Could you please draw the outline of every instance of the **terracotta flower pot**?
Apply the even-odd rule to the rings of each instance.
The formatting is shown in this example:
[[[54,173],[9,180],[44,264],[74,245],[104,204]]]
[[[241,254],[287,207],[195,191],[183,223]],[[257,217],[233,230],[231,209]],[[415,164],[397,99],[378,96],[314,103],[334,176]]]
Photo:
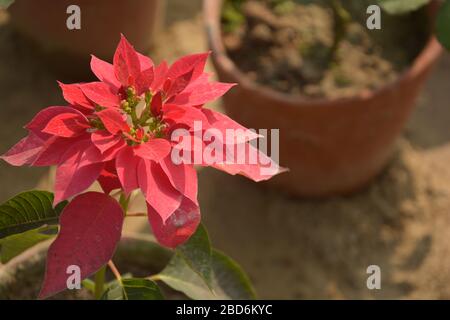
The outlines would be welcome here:
[[[224,104],[227,112],[235,119],[250,128],[280,128],[280,165],[290,168],[290,172],[276,177],[271,182],[297,195],[315,197],[350,193],[364,186],[381,171],[392,154],[394,144],[410,115],[416,100],[427,77],[442,51],[436,39],[432,37],[412,64],[399,78],[396,82],[374,91],[363,92],[351,98],[335,99],[313,99],[281,93],[248,79],[227,56],[222,37],[220,19],[222,0],[204,0],[204,10],[207,33],[213,61],[220,80],[240,84],[224,97]]]
[[[134,44],[138,51],[145,52],[149,50],[152,45],[155,33],[161,21],[163,7],[165,0],[57,0],[18,0],[9,8],[13,24],[24,34],[31,38],[37,43],[53,66],[69,75],[78,75],[87,68],[80,67],[80,63],[89,62],[90,54],[94,54],[104,59],[111,59],[120,38],[120,33],[124,34],[130,42]],[[66,12],[69,5],[78,5],[81,10],[81,30],[69,30],[66,25],[66,21],[69,16]]]
[[[0,300],[19,299],[36,299],[38,295],[41,284],[44,279],[45,265],[45,260],[49,246],[52,241],[47,241],[37,245],[11,260],[6,265],[0,266]],[[163,269],[171,258],[172,252],[157,245],[152,240],[151,236],[138,234],[126,234],[120,241],[114,257],[114,261],[123,273],[132,271],[134,276],[147,276],[153,272],[158,272]],[[89,298],[89,296],[76,295],[74,291],[67,290],[52,297],[56,299],[72,299]],[[138,274],[142,272],[146,274]]]

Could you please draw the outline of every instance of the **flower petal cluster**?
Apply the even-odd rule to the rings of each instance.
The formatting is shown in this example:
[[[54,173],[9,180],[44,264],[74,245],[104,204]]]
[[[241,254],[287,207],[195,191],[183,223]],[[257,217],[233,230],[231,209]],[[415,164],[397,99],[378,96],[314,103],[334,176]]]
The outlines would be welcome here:
[[[223,114],[204,108],[204,104],[223,96],[234,84],[210,82],[204,69],[209,53],[204,53],[185,56],[169,66],[165,61],[156,66],[151,59],[136,52],[127,40],[122,36],[111,64],[92,56],[91,67],[99,81],[88,83],[65,84],[59,83],[64,97],[68,104],[64,106],[53,106],[43,109],[25,127],[29,134],[1,157],[14,166],[56,166],[55,204],[82,193],[97,180],[106,194],[120,188],[127,195],[140,188],[147,202],[149,220],[156,237],[163,245],[174,247],[186,241],[195,230],[200,221],[200,211],[197,196],[197,175],[193,164],[185,163],[175,164],[171,156],[175,144],[170,138],[173,131],[182,128],[193,135],[195,121],[201,122],[204,130],[212,128],[224,133],[228,129],[240,130],[249,137],[243,143],[258,137]],[[202,163],[232,174],[241,174],[256,181],[269,179],[273,175],[262,175],[257,164]],[[222,141],[225,150],[239,143]]]

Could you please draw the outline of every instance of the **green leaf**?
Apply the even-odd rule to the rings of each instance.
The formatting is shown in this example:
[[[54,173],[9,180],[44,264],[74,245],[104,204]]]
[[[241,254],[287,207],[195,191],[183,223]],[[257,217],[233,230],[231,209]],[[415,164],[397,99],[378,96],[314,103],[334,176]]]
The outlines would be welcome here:
[[[444,47],[450,50],[450,0],[446,0],[446,1],[442,6],[440,9],[437,20],[437,37]]]
[[[56,235],[58,228],[55,226],[46,226],[41,228],[37,229],[30,230],[23,233],[12,235],[3,239],[0,239],[0,253],[1,263],[5,264],[12,259],[26,250],[43,241],[50,239]]]
[[[102,298],[104,300],[163,300],[164,298],[157,284],[149,279],[132,278],[128,279],[122,279],[122,283],[117,283],[109,288],[105,293]]]
[[[177,250],[181,256],[186,260],[187,265],[203,279],[210,288],[211,284],[211,258],[212,250],[208,234],[206,230],[202,224],[200,224],[196,231],[186,243],[178,247]]]
[[[133,279],[123,279],[122,283],[127,300],[163,300],[164,298],[157,284],[151,280],[145,279],[131,278]]]
[[[405,14],[416,10],[429,3],[431,1],[429,0],[378,0],[378,1],[380,5],[384,10],[390,14]]]
[[[0,8],[5,8],[5,9],[9,7],[15,0],[0,0]]]
[[[88,278],[82,280],[82,286],[92,294],[94,295],[95,293],[95,282]]]
[[[217,250],[213,250],[211,258],[212,273],[211,274],[211,290],[197,273],[193,271],[182,256],[177,252],[164,270],[159,274],[155,276],[155,279],[159,279],[175,290],[180,291],[189,297],[196,300],[211,299],[229,299],[242,300],[255,298],[255,293],[247,276],[237,264],[233,260]]]
[[[125,299],[124,298],[124,291],[122,286],[120,285],[116,285],[108,288],[106,290],[103,295],[102,294],[101,300],[127,300]]]
[[[121,283],[118,279],[114,278],[113,280],[109,281],[106,285],[106,289],[104,294],[101,299],[114,300],[123,300],[123,287],[122,289]],[[89,290],[94,294],[95,292],[95,282],[90,279],[86,279],[82,282],[85,286],[84,281],[88,281],[86,284],[85,288]],[[121,275],[121,280],[134,278],[133,277],[131,273],[128,273]]]
[[[53,194],[45,191],[28,191],[17,195],[0,206],[0,239],[16,234],[25,232],[46,225],[58,223],[59,215],[67,203],[67,201],[62,202],[53,209]]]

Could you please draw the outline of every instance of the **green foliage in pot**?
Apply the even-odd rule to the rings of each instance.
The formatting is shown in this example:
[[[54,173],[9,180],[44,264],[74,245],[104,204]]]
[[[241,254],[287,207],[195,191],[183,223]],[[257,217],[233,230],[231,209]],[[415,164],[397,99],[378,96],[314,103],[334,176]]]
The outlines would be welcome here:
[[[405,14],[418,9],[430,3],[432,0],[378,0],[379,4],[382,6],[385,11],[391,14],[398,15]],[[450,50],[450,0],[444,0],[439,10],[437,18],[436,27],[436,33],[437,37],[444,47]]]
[[[267,2],[272,7],[275,12],[281,13],[290,10],[294,3],[306,4],[311,3],[320,3],[328,5],[332,8],[335,19],[335,37],[333,46],[330,53],[331,57],[335,56],[336,49],[339,45],[340,41],[345,37],[347,27],[351,21],[352,17],[347,10],[345,6],[352,5],[351,1],[342,2],[341,0],[262,0]],[[244,16],[241,12],[241,6],[247,0],[225,0],[222,16],[222,21],[226,32],[232,31],[239,27],[245,20]],[[378,4],[389,14],[394,15],[399,15],[406,14],[419,9],[432,1],[430,0],[378,0]],[[438,14],[436,26],[436,33],[439,41],[450,51],[450,0],[444,0]]]

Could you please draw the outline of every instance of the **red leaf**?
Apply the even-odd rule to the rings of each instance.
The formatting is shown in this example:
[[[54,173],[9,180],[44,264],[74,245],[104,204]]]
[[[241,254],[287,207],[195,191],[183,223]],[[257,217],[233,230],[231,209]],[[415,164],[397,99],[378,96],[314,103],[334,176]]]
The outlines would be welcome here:
[[[163,107],[164,120],[178,124],[184,124],[190,128],[194,128],[194,122],[201,122],[203,130],[207,130],[210,126],[207,118],[201,109],[189,106],[182,106],[167,104],[166,103]]]
[[[163,85],[162,90],[163,92],[167,92],[169,90],[172,85],[172,80],[170,79],[166,79]]]
[[[119,189],[121,188],[121,184],[119,179],[118,179],[114,161],[109,161],[111,162],[106,163],[104,168],[100,174],[98,181],[103,191],[107,194],[109,194],[112,190]]]
[[[158,162],[164,158],[170,153],[171,146],[168,140],[162,139],[156,138],[158,139],[151,139],[147,142],[137,146],[134,151],[136,155],[145,159],[152,160]]]
[[[32,132],[28,136],[22,139],[7,152],[3,155],[0,158],[12,165],[16,166],[31,165],[35,161],[42,149],[43,143],[45,142]]]
[[[117,79],[114,72],[114,68],[113,65],[96,57],[93,54],[91,57],[91,68],[93,72],[97,77],[100,80],[118,89],[122,86],[120,83]]]
[[[196,54],[185,56],[173,63],[168,72],[168,77],[171,79],[175,79],[188,72],[193,69],[194,69],[192,77],[192,80],[196,79],[202,74],[206,64],[208,58],[210,53],[204,53]]]
[[[212,167],[232,175],[236,175],[236,174],[244,176],[256,182],[264,181],[268,180],[274,176],[282,173],[288,171],[288,169],[281,167],[260,150],[248,143],[245,143],[245,163],[240,163],[237,159],[237,154],[235,155],[234,164],[224,163],[220,163],[212,164]],[[256,159],[254,163],[248,160],[252,158]],[[253,156],[249,155],[253,152]]]
[[[128,146],[125,140],[118,136],[120,138],[116,144],[112,147],[103,153],[100,158],[101,158],[100,162],[106,162],[115,159],[120,151]]]
[[[78,136],[86,132],[86,129],[90,127],[89,123],[86,117],[80,114],[70,113],[62,113],[52,118],[45,127],[42,132],[50,134],[57,136],[69,138]]]
[[[137,53],[131,45],[122,34],[121,39],[118,46],[113,59],[114,68],[116,76],[123,86],[127,86],[134,85],[134,83],[141,71],[140,66],[140,61],[139,57]]]
[[[120,107],[120,100],[117,94],[113,91],[114,89],[107,84],[102,82],[91,82],[93,83],[88,83],[80,85],[81,89],[88,99],[89,99],[94,103],[100,106],[108,108]]]
[[[97,131],[93,133],[92,132],[91,139],[95,146],[99,149],[102,154],[118,144],[122,139],[119,135],[113,135],[110,133],[106,131],[100,130],[102,131]]]
[[[103,170],[98,178],[98,183],[99,181],[100,186],[105,194],[109,194],[114,190],[119,189],[121,188],[121,184],[117,176],[111,174],[110,172]]]
[[[140,187],[145,196],[147,201],[156,211],[164,223],[180,205],[183,197],[171,184],[167,177],[161,168],[160,165],[154,162],[146,160],[142,160],[139,165],[138,170],[138,179]]]
[[[52,120],[55,116],[66,113],[71,113],[75,114],[82,115],[79,111],[70,107],[64,106],[51,106],[53,107],[48,107],[44,109],[39,112],[35,116],[25,127],[27,129],[43,139],[48,139],[52,135],[45,133],[41,131],[46,127],[50,120]]]
[[[143,71],[153,67],[154,65],[154,64],[151,58],[138,52],[137,51],[138,59],[139,57],[141,71]]]
[[[158,242],[167,247],[174,248],[186,242],[196,230],[200,222],[201,217],[199,207],[187,198],[184,197],[180,205],[170,217],[164,222],[163,221],[158,213],[151,205],[147,203],[148,215],[149,221],[152,227],[153,232]]]
[[[212,127],[221,131],[224,138],[226,137],[226,132],[228,128],[234,130],[235,136],[235,143],[242,143],[256,139],[261,136],[255,132],[250,130],[236,122],[227,116],[223,114],[210,109],[202,109],[203,114],[206,116],[209,123]]]
[[[88,141],[85,141],[84,143],[82,156],[81,156],[77,166],[81,167],[86,166],[100,162],[105,162],[107,161],[103,161],[104,157],[100,152],[97,147]]]
[[[136,80],[135,87],[136,85],[137,94],[140,95],[146,92],[150,89],[151,84],[153,83],[154,77],[154,72],[153,67],[152,67],[148,69],[139,74],[138,78]]]
[[[99,112],[97,112],[97,114],[102,121],[106,129],[112,134],[116,134],[123,131],[128,133],[129,129],[129,128],[123,116],[118,110],[110,108],[112,109],[106,109]]]
[[[159,92],[154,95],[152,99],[150,108],[153,116],[157,116],[160,115],[162,107],[162,94],[160,90]]]
[[[83,160],[83,156],[85,156],[85,151],[89,146],[91,142],[89,140],[85,141],[81,141],[71,147],[63,156],[61,160],[61,164],[57,167],[55,182],[55,194],[54,203],[56,204],[73,196],[84,191],[86,189],[92,185],[92,184],[98,177],[103,168],[104,164],[102,163],[95,163],[88,165]]]
[[[208,102],[213,101],[221,97],[237,84],[228,83],[214,82],[212,83],[200,83],[194,86],[191,86],[181,94],[176,96],[170,103],[174,104],[183,105],[189,105],[193,106],[202,105]]]
[[[63,94],[65,100],[71,104],[81,106],[87,109],[88,110],[93,110],[94,108],[93,104],[87,98],[81,89],[79,84],[64,84],[60,82],[58,82],[58,83],[62,90]]]
[[[151,86],[152,91],[156,91],[158,90],[162,87],[165,82],[167,78],[168,68],[167,62],[163,61],[155,68],[154,73],[154,80]]]
[[[190,92],[194,90],[191,89],[201,84],[209,83],[209,78],[212,76],[208,73],[202,73],[202,74],[190,83],[186,89],[186,92]]]
[[[133,148],[129,147],[126,147],[118,153],[116,160],[116,166],[117,174],[120,180],[123,189],[127,195],[131,192],[139,187],[138,180],[138,176],[137,172],[140,158],[134,155]]]
[[[88,135],[87,134],[82,136],[74,138],[66,138],[54,136],[45,141],[42,147],[42,149],[38,156],[32,165],[35,166],[45,166],[56,165],[60,163],[61,159],[65,152],[71,148],[76,142],[81,141],[87,139]]]
[[[79,266],[81,273],[81,279],[85,279],[102,267],[111,259],[120,240],[124,217],[122,209],[116,200],[102,193],[90,192],[78,196],[65,207],[60,219],[61,228],[57,237],[48,250],[45,280],[38,298],[42,299],[50,296],[67,288],[67,268],[72,265]]]
[[[171,84],[170,88],[167,92],[166,95],[167,99],[169,99],[173,96],[178,94],[184,90],[187,87],[191,80],[193,76],[194,69],[191,69],[191,70],[175,79],[173,81]]]
[[[170,156],[167,156],[164,160],[160,162],[161,167],[171,183],[174,188],[191,200],[194,204],[198,204],[197,198],[198,186],[197,173],[195,169],[192,165],[187,165],[183,164],[175,165],[172,160]]]

